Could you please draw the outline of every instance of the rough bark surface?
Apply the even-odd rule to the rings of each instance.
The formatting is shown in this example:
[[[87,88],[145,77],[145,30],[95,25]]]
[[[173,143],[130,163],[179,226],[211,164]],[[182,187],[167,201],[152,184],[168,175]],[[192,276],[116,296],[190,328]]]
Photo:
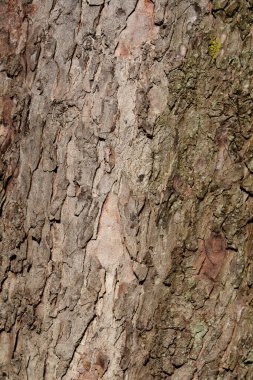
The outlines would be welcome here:
[[[253,0],[215,0],[44,0],[0,0],[0,53],[1,123],[0,128],[1,170],[0,197],[1,212],[0,229],[1,268],[0,348],[1,379],[6,380],[128,380],[169,379],[175,380],[206,379],[253,379],[253,129],[252,105],[253,91],[253,51],[252,40]]]

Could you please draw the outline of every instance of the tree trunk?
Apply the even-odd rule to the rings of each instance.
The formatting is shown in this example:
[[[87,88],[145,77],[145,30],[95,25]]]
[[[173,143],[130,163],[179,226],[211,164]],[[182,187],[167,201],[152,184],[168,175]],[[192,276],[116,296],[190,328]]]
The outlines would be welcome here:
[[[1,0],[0,71],[1,100],[0,104],[1,190],[0,250],[1,256],[0,380],[138,380],[161,379],[183,380],[198,379],[253,379],[253,202],[253,119],[252,114],[253,80],[252,74],[253,56],[252,38],[253,0],[215,0],[60,0]]]

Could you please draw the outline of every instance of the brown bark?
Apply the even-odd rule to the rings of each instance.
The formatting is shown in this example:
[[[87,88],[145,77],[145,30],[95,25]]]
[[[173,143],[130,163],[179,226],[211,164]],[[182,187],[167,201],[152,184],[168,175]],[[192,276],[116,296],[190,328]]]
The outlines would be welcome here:
[[[1,0],[0,5],[1,32],[0,41],[1,124],[0,128],[1,170],[0,199],[1,300],[0,319],[0,379],[20,380],[66,380],[227,379],[253,379],[253,310],[252,306],[253,264],[252,252],[253,174],[252,102],[253,94],[252,67],[253,60],[252,33],[253,1],[128,0]]]

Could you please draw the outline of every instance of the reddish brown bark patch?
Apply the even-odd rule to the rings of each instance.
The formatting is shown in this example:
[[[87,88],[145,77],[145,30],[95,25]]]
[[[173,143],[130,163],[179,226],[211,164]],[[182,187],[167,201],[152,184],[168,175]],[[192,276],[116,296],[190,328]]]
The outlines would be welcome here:
[[[151,17],[153,17],[154,11],[154,5],[152,1],[150,0],[144,0],[144,8],[148,16],[149,15]]]
[[[12,121],[11,116],[12,112],[13,102],[11,98],[7,96],[2,96],[0,99],[0,153],[3,153],[7,148],[10,144],[12,139],[13,134],[12,127]]]
[[[130,55],[131,50],[131,46],[129,44],[122,42],[121,42],[118,47],[116,51],[116,55],[123,57],[126,57]]]
[[[24,4],[23,7],[23,11],[25,16],[27,16],[29,14],[31,15],[35,13],[37,9],[38,8],[34,5],[36,4]]]
[[[10,55],[14,53],[18,45],[22,32],[22,24],[25,17],[29,14],[33,14],[36,10],[35,4],[22,4],[20,0],[9,0],[3,3],[0,3],[0,58],[6,58]]]
[[[123,283],[120,284],[118,288],[117,297],[119,297],[123,294],[125,294],[128,288],[127,284],[128,286],[128,284],[123,282]]]
[[[126,28],[121,35],[118,46],[115,52],[116,56],[126,57],[130,55],[144,43],[151,40],[156,35],[157,28],[154,24],[154,3],[150,0],[141,0],[138,5],[134,13],[130,17]]]
[[[5,57],[13,53],[17,46],[21,31],[22,18],[22,14],[20,6],[18,0],[10,0],[0,5],[0,23],[1,27],[0,40],[0,58]]]
[[[108,367],[109,361],[108,357],[102,352],[101,351],[97,351],[94,355],[94,353],[90,353],[90,358],[85,357],[80,364],[82,365],[79,369],[81,372],[78,378],[78,380],[97,380],[102,378]]]
[[[224,264],[227,256],[226,247],[226,240],[224,236],[219,233],[211,232],[210,237],[206,239],[200,243],[200,255],[197,261],[198,274],[211,279],[214,280],[216,279]]]
[[[11,123],[11,113],[13,105],[13,102],[11,98],[7,96],[3,96],[2,98],[3,106],[3,110],[2,114],[5,125],[10,125]]]
[[[193,195],[193,193],[192,189],[189,184],[188,184],[179,176],[175,176],[173,179],[173,187],[177,193],[181,194],[180,195],[188,197]]]

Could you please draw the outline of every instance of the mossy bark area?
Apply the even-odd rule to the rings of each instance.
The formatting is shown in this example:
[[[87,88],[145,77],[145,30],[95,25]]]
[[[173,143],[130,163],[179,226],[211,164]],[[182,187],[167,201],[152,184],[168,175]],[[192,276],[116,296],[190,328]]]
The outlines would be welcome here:
[[[253,3],[249,1],[211,1],[121,0],[62,0],[28,1],[0,1],[2,33],[0,46],[1,60],[1,124],[0,128],[1,166],[1,209],[0,232],[1,265],[0,378],[14,380],[73,380],[220,379],[252,379],[253,367],[253,258],[252,254],[253,230],[253,118],[252,113],[253,81],[252,70],[253,56],[252,35]]]

